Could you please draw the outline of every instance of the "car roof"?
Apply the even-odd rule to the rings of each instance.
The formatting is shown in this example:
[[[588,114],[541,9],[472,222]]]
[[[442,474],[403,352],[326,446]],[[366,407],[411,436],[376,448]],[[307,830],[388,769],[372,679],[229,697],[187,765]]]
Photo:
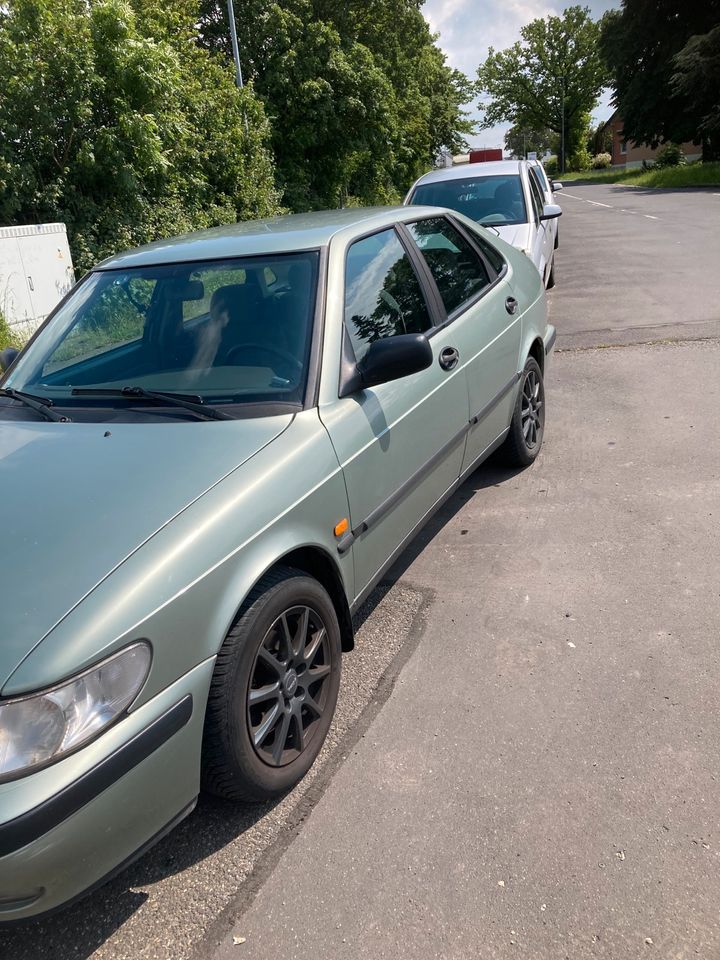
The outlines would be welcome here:
[[[514,174],[519,174],[522,164],[526,161],[514,160],[504,160],[500,161],[492,161],[463,164],[450,168],[446,168],[432,171],[419,178],[413,186],[416,187],[423,184],[458,179],[471,179],[475,177]]]
[[[409,208],[404,206],[349,208],[281,216],[226,225],[163,240],[120,253],[103,261],[96,269],[102,270],[209,260],[317,249],[326,246],[334,235],[349,228],[361,227],[363,232],[382,227],[418,214],[417,206],[409,216]]]

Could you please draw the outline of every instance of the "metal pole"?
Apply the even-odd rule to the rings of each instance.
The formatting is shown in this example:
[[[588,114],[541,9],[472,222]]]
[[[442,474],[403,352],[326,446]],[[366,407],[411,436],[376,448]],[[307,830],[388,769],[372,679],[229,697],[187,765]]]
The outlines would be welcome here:
[[[236,71],[236,82],[239,89],[243,89],[243,79],[239,51],[233,4],[233,0],[227,0],[227,5],[233,55]],[[243,107],[243,119],[246,136],[248,133],[248,127],[247,116]]]
[[[236,78],[237,86],[241,89],[244,87],[240,60],[234,11],[233,4],[233,0],[227,0],[227,5],[231,36],[232,48],[236,71]]]
[[[561,121],[561,155],[562,153],[561,173],[564,174],[565,170],[565,110],[564,106],[565,94],[565,79],[563,76],[562,81],[562,99],[561,114],[562,112]]]

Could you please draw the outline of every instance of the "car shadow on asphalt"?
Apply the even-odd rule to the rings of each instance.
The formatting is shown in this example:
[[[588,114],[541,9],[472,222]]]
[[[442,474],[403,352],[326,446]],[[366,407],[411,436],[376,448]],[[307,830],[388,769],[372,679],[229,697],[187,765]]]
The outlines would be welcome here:
[[[284,797],[259,805],[233,804],[201,793],[196,810],[141,858],[108,883],[74,905],[44,919],[26,921],[0,930],[0,957],[16,960],[86,960],[144,905],[149,897],[146,888],[192,867],[236,839],[260,821],[282,801]],[[426,525],[393,566],[388,575],[363,605],[355,619],[356,629],[369,618],[392,584],[401,578],[413,561],[452,518],[482,489],[502,484],[520,471],[505,467],[499,454],[494,454],[469,477]]]
[[[504,461],[503,451],[500,449],[493,454],[470,475],[450,498],[427,523],[393,565],[384,581],[390,585],[401,579],[407,570],[422,552],[444,527],[479,491],[495,486],[499,486],[523,472],[527,468],[509,467]]]

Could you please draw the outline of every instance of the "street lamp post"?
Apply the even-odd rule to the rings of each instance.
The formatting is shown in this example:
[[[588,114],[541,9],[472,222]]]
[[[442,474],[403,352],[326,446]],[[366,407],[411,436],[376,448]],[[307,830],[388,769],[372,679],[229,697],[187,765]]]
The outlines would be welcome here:
[[[237,85],[241,90],[244,86],[240,59],[233,4],[233,0],[227,0],[228,15],[230,27],[232,48],[236,71],[236,79]]]
[[[236,82],[239,89],[243,89],[243,80],[238,43],[235,17],[234,13],[233,0],[227,0],[227,6],[231,37],[232,48],[236,74]],[[243,120],[246,136],[248,132],[248,128],[247,115],[243,106]]]
[[[561,173],[564,174],[565,170],[565,77],[562,77],[562,84],[561,109],[561,155],[562,159],[561,164]]]

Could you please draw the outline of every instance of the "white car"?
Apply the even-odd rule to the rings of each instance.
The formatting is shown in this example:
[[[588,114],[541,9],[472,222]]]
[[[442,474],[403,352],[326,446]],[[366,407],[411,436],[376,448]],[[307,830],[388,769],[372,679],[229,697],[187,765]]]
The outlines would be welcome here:
[[[540,160],[528,160],[530,176],[535,178],[546,203],[551,204],[555,203],[555,194],[563,190],[564,188],[562,183],[557,181],[551,181],[548,176],[544,166]],[[557,219],[551,222],[554,226],[554,249],[557,249],[559,245],[559,231]]]
[[[530,163],[521,159],[480,163],[433,171],[419,178],[412,187],[404,201],[406,205],[440,206],[452,209],[493,230],[503,239],[524,252],[532,261],[538,270],[546,287],[554,286],[554,252],[557,234],[557,219],[563,212],[558,205],[548,202],[537,173],[531,173]]]

